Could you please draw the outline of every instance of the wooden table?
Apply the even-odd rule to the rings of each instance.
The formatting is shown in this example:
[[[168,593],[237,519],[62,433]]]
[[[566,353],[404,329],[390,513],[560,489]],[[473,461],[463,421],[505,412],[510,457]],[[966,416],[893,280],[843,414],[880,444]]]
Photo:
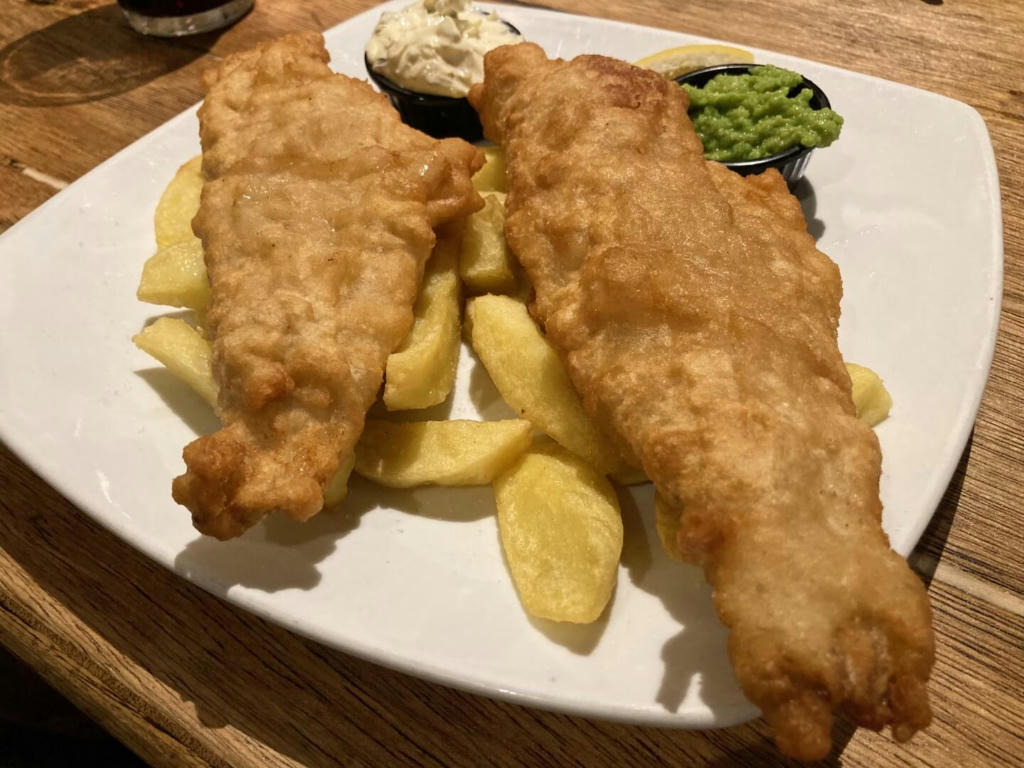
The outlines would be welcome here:
[[[4,449],[0,451],[0,641],[143,758],[156,765],[617,765],[770,765],[779,762],[762,722],[711,732],[683,732],[590,721],[491,701],[398,674],[320,646],[225,604],[154,564],[93,523]],[[894,745],[888,737],[838,724],[831,764],[852,766],[1024,764],[1024,541],[1021,496],[1024,419],[1021,381],[1024,352],[1024,92],[1020,63],[1024,37],[1024,5],[1003,0],[864,0],[856,4],[784,0],[606,0],[549,0],[551,7],[717,37],[822,61],[931,90],[969,103],[983,114],[995,145],[1002,186],[1007,272],[1001,328],[990,380],[973,435],[950,488],[911,562],[930,585],[939,653],[931,687],[936,722],[907,745]],[[361,0],[257,0],[256,11],[225,33],[172,41],[144,40],[127,31],[114,5],[90,0],[0,0],[0,230],[10,225],[104,159],[201,98],[197,75],[208,63],[284,31],[328,28],[371,5]]]

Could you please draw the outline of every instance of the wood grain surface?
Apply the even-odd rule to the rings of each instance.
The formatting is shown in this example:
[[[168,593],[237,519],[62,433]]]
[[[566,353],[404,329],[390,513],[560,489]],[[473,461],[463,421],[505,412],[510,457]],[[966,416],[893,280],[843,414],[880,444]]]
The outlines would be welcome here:
[[[234,608],[160,568],[96,525],[4,449],[0,452],[0,641],[150,764],[174,766],[483,765],[781,765],[762,721],[719,731],[684,732],[593,721],[500,703],[411,678],[331,650]],[[669,28],[783,52],[918,86],[969,103],[983,115],[994,143],[1001,180],[1006,252],[1003,312],[992,372],[972,437],[948,492],[911,561],[929,585],[939,645],[931,693],[936,722],[905,746],[840,721],[828,765],[865,766],[1024,765],[1024,541],[1021,494],[1024,447],[1024,100],[1020,63],[1024,41],[1024,4],[1002,0],[865,0],[855,4],[803,0],[546,0],[545,7]],[[289,30],[327,28],[370,6],[355,0],[258,0],[252,14],[220,34],[170,41],[142,39],[127,29],[113,4],[86,0],[0,0],[0,231],[91,168],[199,99],[198,73],[217,58]]]

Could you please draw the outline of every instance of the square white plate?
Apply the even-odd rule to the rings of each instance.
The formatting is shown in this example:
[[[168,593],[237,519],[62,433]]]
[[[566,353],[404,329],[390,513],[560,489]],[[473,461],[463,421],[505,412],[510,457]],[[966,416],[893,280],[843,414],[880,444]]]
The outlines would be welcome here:
[[[95,169],[4,233],[0,246],[0,435],[27,463],[93,518],[157,561],[216,594],[326,644],[408,672],[493,696],[594,716],[670,726],[705,727],[731,724],[757,714],[737,688],[725,656],[725,632],[714,617],[707,588],[697,570],[667,560],[653,531],[650,487],[639,487],[624,508],[627,538],[616,596],[604,619],[593,627],[558,626],[526,618],[502,561],[489,488],[392,492],[356,480],[344,512],[324,513],[304,526],[272,519],[229,544],[200,539],[170,495],[170,479],[182,471],[181,449],[196,433],[216,425],[210,410],[131,344],[130,337],[161,310],[134,300],[141,266],[154,249],[151,211],[177,166],[199,151],[194,108],[170,121]],[[824,88],[846,121],[840,142],[812,157],[804,203],[812,233],[842,269],[845,285],[840,341],[845,357],[880,371],[896,402],[891,418],[878,429],[884,453],[885,526],[897,551],[909,553],[941,499],[971,429],[991,359],[1001,297],[1002,239],[997,174],[985,125],[974,109],[945,97],[792,57],[755,50],[756,59],[801,71]],[[633,60],[664,48],[705,40],[673,32],[519,7],[503,7],[501,14],[554,56],[596,52]],[[335,70],[363,78],[362,49],[381,11],[402,6],[402,0],[357,16],[325,33]],[[464,353],[451,412],[454,417],[497,417],[502,407],[470,355]]]

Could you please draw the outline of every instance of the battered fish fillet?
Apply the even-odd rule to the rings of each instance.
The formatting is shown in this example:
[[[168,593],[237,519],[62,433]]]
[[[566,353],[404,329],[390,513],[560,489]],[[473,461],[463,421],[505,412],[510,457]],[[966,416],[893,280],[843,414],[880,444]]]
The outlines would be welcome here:
[[[386,358],[408,332],[422,271],[435,239],[433,227],[482,207],[469,179],[482,162],[482,153],[462,140],[436,141],[402,124],[396,111],[366,83],[331,73],[321,37],[310,33],[286,37],[229,58],[203,76],[208,95],[199,113],[205,183],[193,229],[202,238],[212,294],[204,325],[213,342],[213,373],[220,387],[219,412],[224,428],[189,444],[183,452],[188,471],[173,482],[173,498],[190,509],[199,531],[224,539],[239,535],[273,509],[303,521],[322,509],[324,485],[350,456],[381,383]]]
[[[805,759],[821,758],[829,751],[832,711],[845,710],[858,724],[876,729],[890,723],[896,740],[905,740],[931,720],[925,684],[933,662],[933,639],[926,590],[901,557],[891,550],[880,525],[880,449],[873,432],[855,419],[850,382],[836,343],[841,285],[838,268],[814,247],[798,204],[775,171],[746,180],[705,159],[689,119],[685,92],[654,74],[598,55],[550,62],[536,45],[497,48],[485,58],[486,81],[469,93],[490,138],[505,147],[509,182],[507,239],[536,288],[532,310],[562,355],[591,415],[656,484],[662,502],[681,513],[679,544],[687,557],[704,568],[720,619],[730,628],[729,653],[745,695],[761,708],[783,753]]]

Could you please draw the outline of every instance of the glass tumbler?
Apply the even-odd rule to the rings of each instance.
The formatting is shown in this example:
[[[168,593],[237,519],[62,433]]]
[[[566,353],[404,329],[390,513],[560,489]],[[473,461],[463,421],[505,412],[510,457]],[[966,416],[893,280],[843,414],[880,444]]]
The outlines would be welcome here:
[[[119,6],[132,28],[143,34],[161,37],[176,37],[212,31],[232,24],[248,12],[253,7],[253,0],[117,0]]]

